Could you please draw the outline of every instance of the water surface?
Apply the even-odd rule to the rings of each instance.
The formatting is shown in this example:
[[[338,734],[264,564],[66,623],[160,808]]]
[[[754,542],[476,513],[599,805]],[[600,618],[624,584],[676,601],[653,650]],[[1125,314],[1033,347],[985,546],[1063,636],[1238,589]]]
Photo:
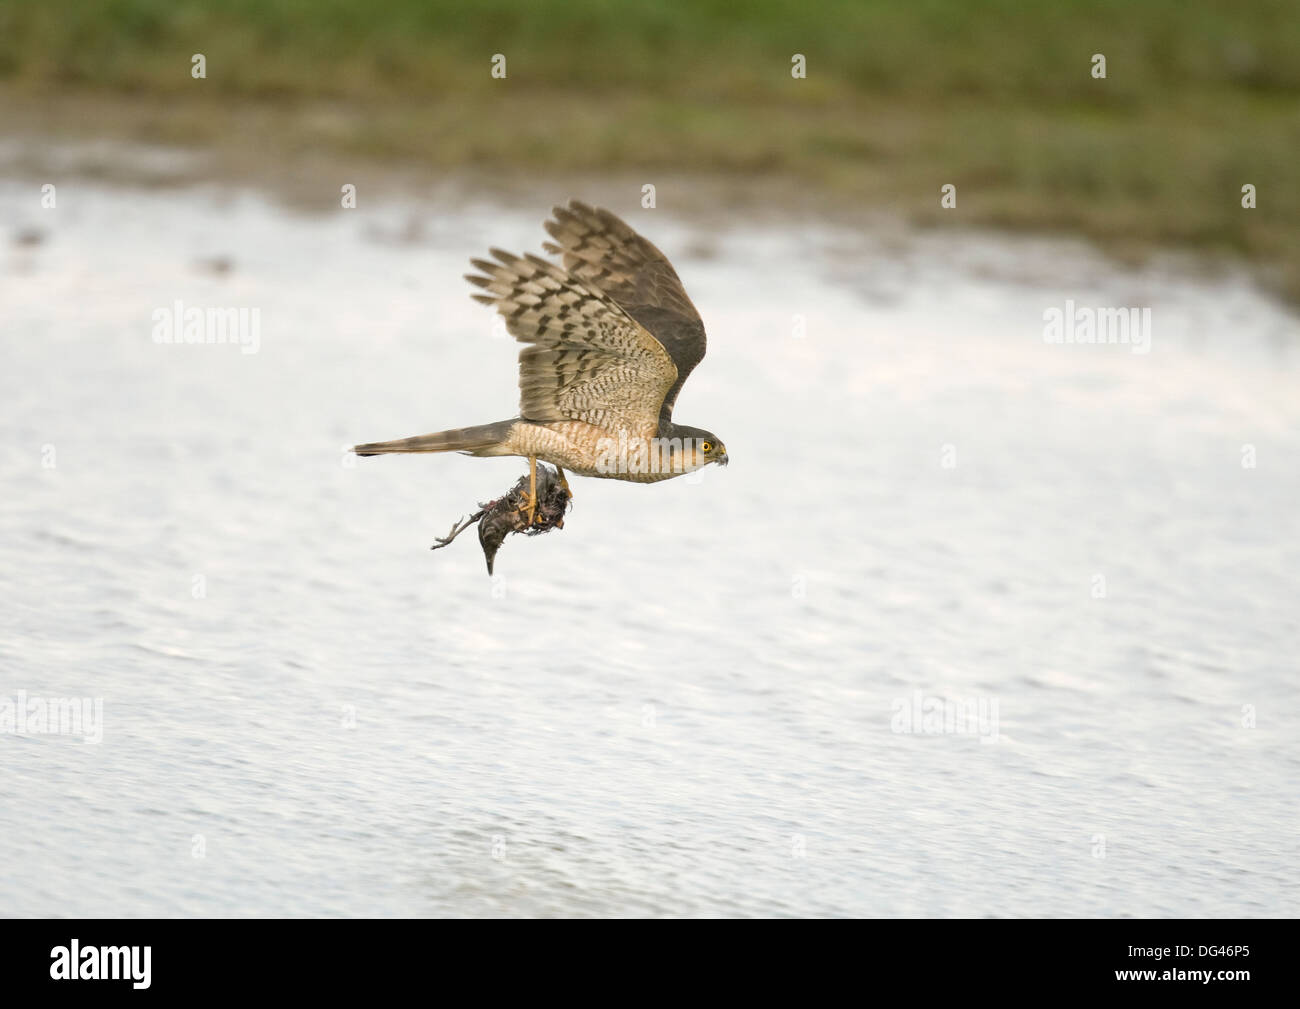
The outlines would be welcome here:
[[[548,198],[526,213],[478,199],[373,201],[370,209],[302,217],[256,195],[219,188],[143,189],[61,185],[57,211],[41,211],[27,179],[0,182],[7,227],[0,250],[0,696],[102,698],[103,742],[66,735],[0,734],[0,913],[11,915],[1246,915],[1300,914],[1296,867],[1300,521],[1300,337],[1295,320],[1238,276],[1120,269],[1069,243],[969,235],[873,235],[795,220],[718,226],[617,206],[673,257],[710,330],[710,353],[678,399],[677,419],[718,432],[733,465],[653,486],[575,479],[576,505],[563,532],[506,542],[491,580],[472,534],[433,554],[433,537],[522,472],[522,461],[439,457],[350,459],[343,446],[514,416],[514,349],[459,277],[487,246],[538,251]],[[1045,344],[1042,313],[1069,297],[1081,305],[1151,307],[1151,352]],[[152,312],[176,302],[260,309],[258,351],[154,342]],[[974,733],[895,732],[914,698],[996,709],[996,742]]]

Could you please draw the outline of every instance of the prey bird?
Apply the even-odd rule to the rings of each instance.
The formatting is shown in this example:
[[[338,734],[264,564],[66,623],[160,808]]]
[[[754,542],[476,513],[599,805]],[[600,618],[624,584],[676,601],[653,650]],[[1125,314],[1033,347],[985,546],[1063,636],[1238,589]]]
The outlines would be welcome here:
[[[704,325],[665,255],[613,213],[572,200],[567,207],[556,207],[544,227],[555,241],[544,243],[544,250],[561,258],[561,266],[533,254],[518,256],[496,249],[489,250],[495,260],[471,259],[476,272],[465,277],[482,291],[472,297],[498,310],[514,339],[526,345],[519,354],[520,411],[517,418],[383,442],[356,445],[353,451],[362,456],[396,453],[460,452],[476,456],[519,456],[529,459],[529,492],[523,509],[531,527],[537,508],[537,460],[553,464],[567,493],[565,470],[585,476],[645,482],[664,480],[715,463],[726,466],[729,457],[722,441],[708,430],[675,423],[671,414],[682,385],[706,352]]]

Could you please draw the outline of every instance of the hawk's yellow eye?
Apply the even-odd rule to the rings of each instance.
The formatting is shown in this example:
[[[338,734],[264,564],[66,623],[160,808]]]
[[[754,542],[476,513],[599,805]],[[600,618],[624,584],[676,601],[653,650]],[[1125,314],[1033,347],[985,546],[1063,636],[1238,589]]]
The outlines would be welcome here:
[[[712,451],[712,444],[707,441],[703,441],[700,446],[703,452],[707,454]]]

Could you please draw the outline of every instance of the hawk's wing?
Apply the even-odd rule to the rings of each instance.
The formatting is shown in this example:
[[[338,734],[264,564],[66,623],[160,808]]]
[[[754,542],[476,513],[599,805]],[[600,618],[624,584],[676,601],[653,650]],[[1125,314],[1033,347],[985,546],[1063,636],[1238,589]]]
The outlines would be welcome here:
[[[704,325],[672,266],[662,252],[611,212],[572,200],[567,208],[557,206],[545,227],[555,241],[544,246],[549,253],[561,254],[567,272],[603,292],[651,334],[666,349],[674,364],[678,375],[662,402],[661,417],[668,421],[682,384],[707,351]]]
[[[520,352],[521,418],[534,421],[581,420],[614,433],[625,429],[630,437],[654,437],[662,404],[678,379],[678,371],[666,349],[647,330],[601,290],[538,256],[519,257],[493,248],[497,262],[475,259],[470,261],[483,275],[466,274],[467,279],[488,293],[473,295],[478,301],[496,306],[516,340],[530,345]]]

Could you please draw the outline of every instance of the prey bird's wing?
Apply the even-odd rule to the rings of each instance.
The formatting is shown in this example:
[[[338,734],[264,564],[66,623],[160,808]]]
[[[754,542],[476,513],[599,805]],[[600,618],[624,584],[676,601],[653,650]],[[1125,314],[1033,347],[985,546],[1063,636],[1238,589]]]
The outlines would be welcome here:
[[[567,207],[556,207],[545,227],[555,241],[544,244],[547,252],[562,255],[564,267],[570,274],[602,291],[645,329],[664,347],[676,367],[677,378],[664,397],[660,417],[667,422],[684,381],[706,353],[706,336],[701,318],[685,291],[679,277],[663,253],[614,214],[573,199]]]
[[[520,352],[521,418],[538,422],[572,419],[586,422],[615,434],[625,430],[629,437],[655,437],[662,403],[678,379],[678,370],[664,346],[610,297],[596,287],[538,256],[519,257],[493,248],[494,261],[475,259],[470,261],[482,274],[466,274],[466,278],[486,292],[473,297],[497,308],[515,339],[529,345]]]

